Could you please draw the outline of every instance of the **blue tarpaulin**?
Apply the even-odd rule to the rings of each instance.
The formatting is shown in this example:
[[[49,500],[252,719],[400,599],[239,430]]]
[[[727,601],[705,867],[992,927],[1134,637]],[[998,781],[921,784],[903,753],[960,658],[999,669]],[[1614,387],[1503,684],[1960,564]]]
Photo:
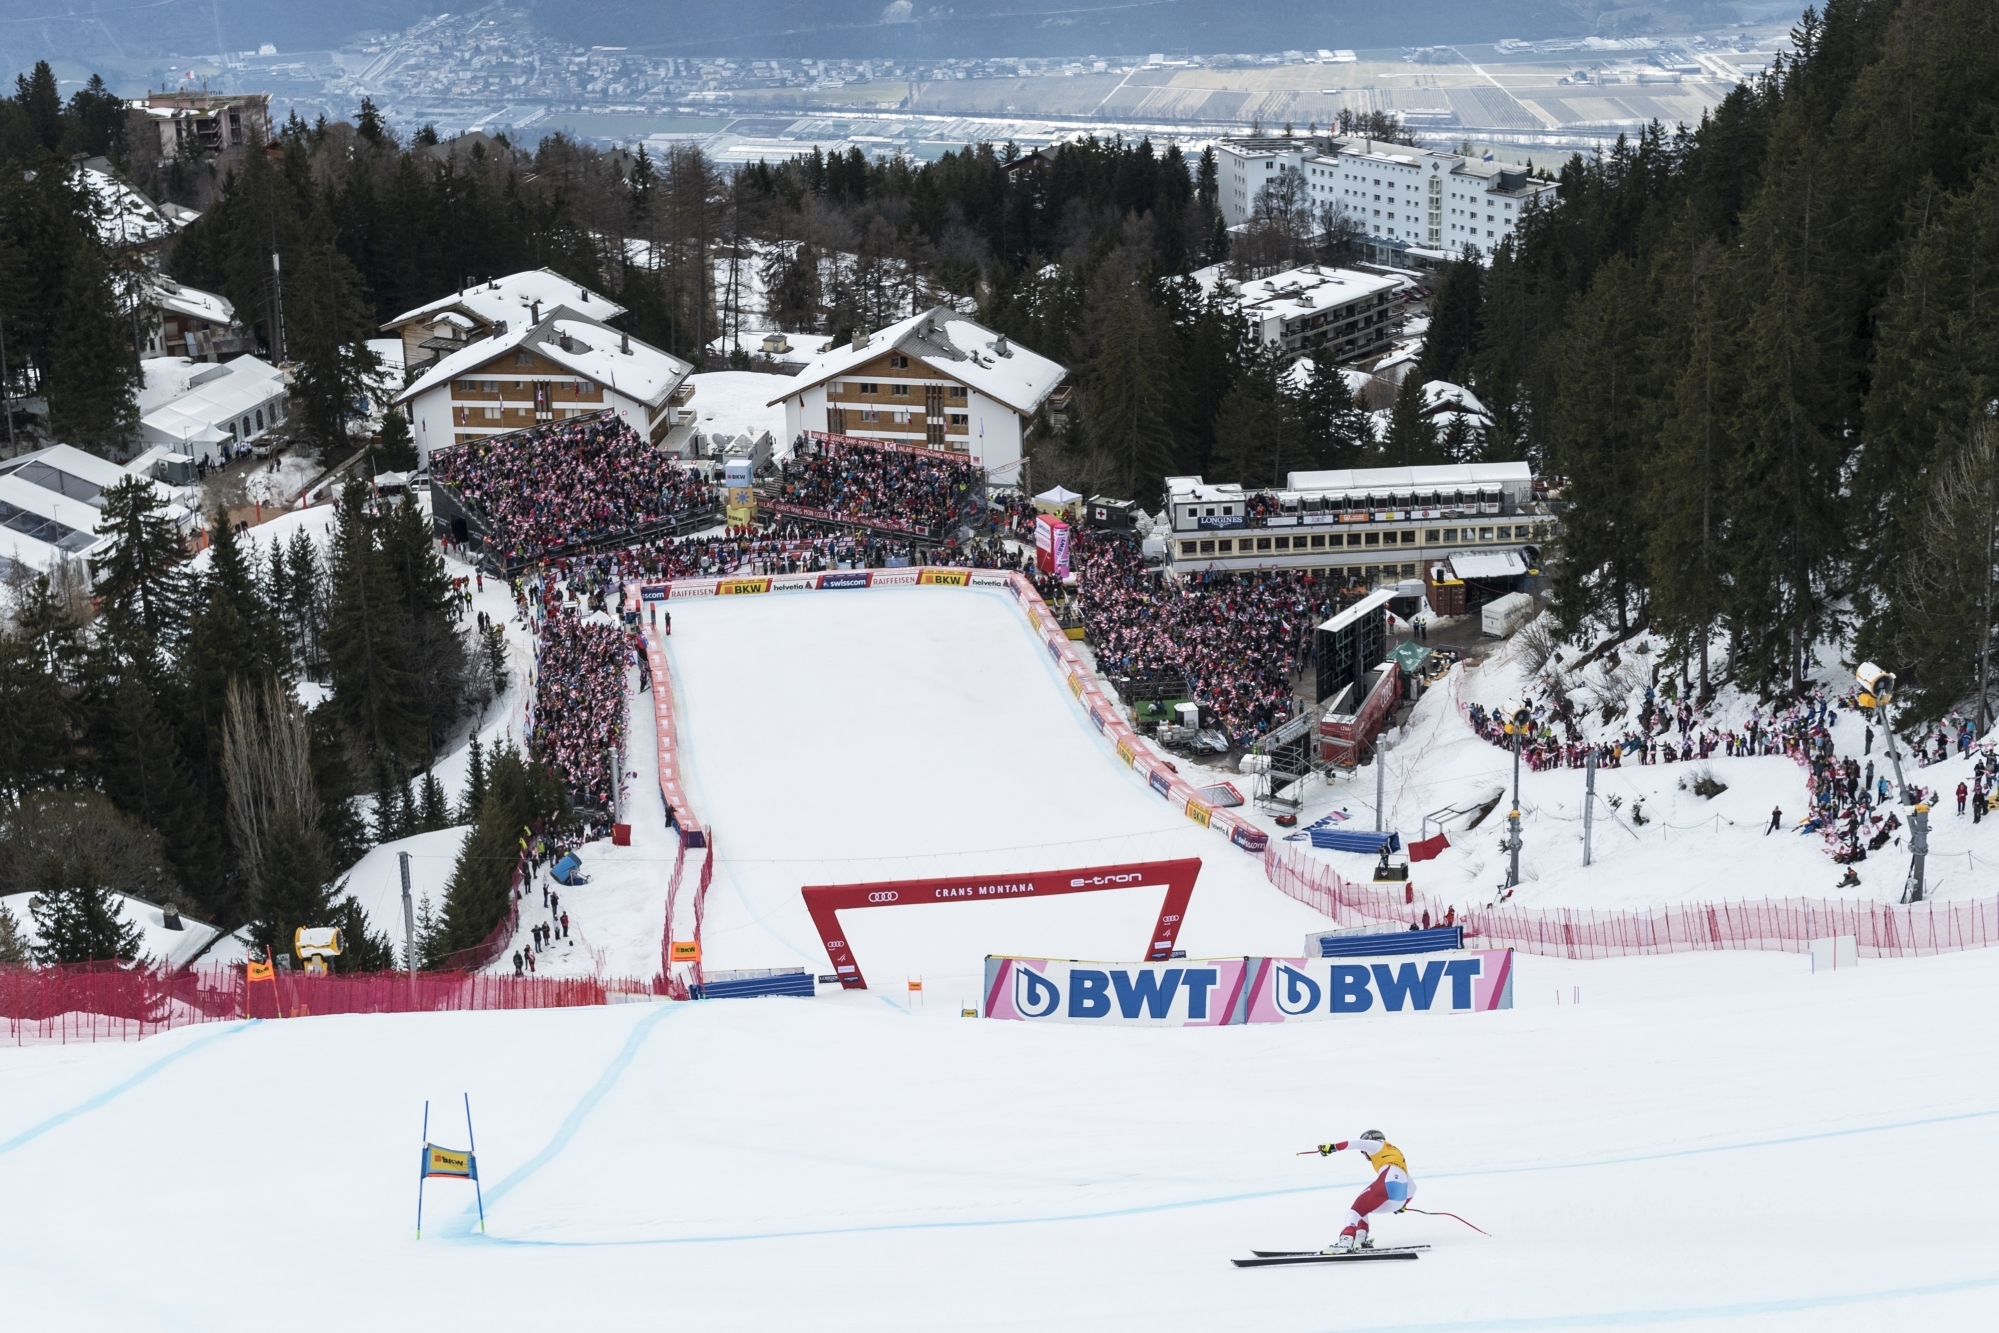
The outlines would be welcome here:
[[[1375,854],[1385,845],[1391,851],[1401,851],[1399,833],[1327,828],[1315,828],[1310,830],[1311,845],[1317,848]]]
[[[1458,950],[1462,948],[1463,927],[1452,926],[1413,931],[1405,930],[1363,935],[1345,935],[1325,934],[1315,938],[1317,956],[1324,958],[1381,956]]]

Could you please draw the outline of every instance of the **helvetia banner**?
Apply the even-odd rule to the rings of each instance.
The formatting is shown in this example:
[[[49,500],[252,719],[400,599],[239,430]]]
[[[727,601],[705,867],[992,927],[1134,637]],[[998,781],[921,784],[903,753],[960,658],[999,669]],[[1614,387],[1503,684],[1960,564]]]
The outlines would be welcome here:
[[[1257,957],[1156,962],[1095,962],[988,956],[986,961],[984,1017],[997,1019],[1165,1027],[1313,1021],[1357,1016],[1463,1013],[1512,1008],[1511,950],[1484,950],[1367,958],[1314,959]]]

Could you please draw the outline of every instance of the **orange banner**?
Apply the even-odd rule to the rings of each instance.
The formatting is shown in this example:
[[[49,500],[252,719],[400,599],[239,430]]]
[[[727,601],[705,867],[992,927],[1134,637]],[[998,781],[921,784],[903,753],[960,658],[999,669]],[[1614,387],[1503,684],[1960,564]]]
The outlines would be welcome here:
[[[698,962],[701,958],[701,947],[699,941],[673,941],[670,950],[670,961],[679,962]]]

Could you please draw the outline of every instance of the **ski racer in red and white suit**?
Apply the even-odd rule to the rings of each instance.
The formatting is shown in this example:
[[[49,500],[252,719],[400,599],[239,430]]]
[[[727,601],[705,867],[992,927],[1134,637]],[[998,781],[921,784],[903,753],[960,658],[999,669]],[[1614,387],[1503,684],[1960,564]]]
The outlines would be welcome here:
[[[1413,1198],[1416,1188],[1401,1150],[1387,1142],[1380,1130],[1368,1130],[1352,1139],[1319,1145],[1319,1153],[1324,1157],[1351,1147],[1363,1153],[1377,1172],[1376,1177],[1353,1202],[1340,1237],[1327,1252],[1334,1252],[1371,1247],[1368,1216],[1387,1207],[1398,1211]]]

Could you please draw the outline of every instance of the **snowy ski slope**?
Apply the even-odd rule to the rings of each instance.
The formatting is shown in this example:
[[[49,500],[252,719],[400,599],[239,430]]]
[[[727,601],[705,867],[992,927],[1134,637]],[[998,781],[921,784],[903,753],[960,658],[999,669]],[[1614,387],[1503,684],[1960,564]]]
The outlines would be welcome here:
[[[701,819],[715,829],[720,858],[703,935],[707,967],[830,966],[798,894],[802,885],[1045,869],[1189,856],[1205,862],[1179,942],[1193,956],[1291,949],[1324,918],[1270,889],[1257,860],[1168,808],[1094,731],[1004,589],[916,587],[675,601],[668,653],[683,714],[684,765]],[[900,989],[911,976],[975,993],[984,954],[1015,952],[1064,957],[1141,958],[1164,893],[1157,887],[1041,900],[850,911],[842,920],[863,970],[877,989]]]
[[[1264,1028],[1105,1030],[961,1020],[938,1008],[910,1015],[872,995],[531,1012],[325,1018],[184,1029],[141,1043],[0,1050],[0,1281],[13,1329],[266,1329],[274,1314],[302,1329],[601,1325],[760,1330],[1483,1330],[1659,1327],[1774,1330],[1987,1329],[1999,1307],[1999,1085],[1984,1032],[1999,956],[1988,951],[1814,975],[1797,955],[1700,955],[1579,964],[1519,958],[1517,1009],[1406,1026],[1390,1016]],[[1382,1243],[1434,1245],[1419,1263],[1336,1270],[1236,1271],[1231,1256],[1328,1242],[1366,1174],[1361,1160],[1293,1153],[1377,1125],[1409,1154],[1421,1207],[1457,1212],[1493,1234],[1410,1214],[1377,1223]],[[433,1181],[423,1241],[413,1239],[419,1118],[429,1097],[435,1141],[463,1147],[458,1098],[471,1093],[490,1229],[475,1233],[469,1188]]]

